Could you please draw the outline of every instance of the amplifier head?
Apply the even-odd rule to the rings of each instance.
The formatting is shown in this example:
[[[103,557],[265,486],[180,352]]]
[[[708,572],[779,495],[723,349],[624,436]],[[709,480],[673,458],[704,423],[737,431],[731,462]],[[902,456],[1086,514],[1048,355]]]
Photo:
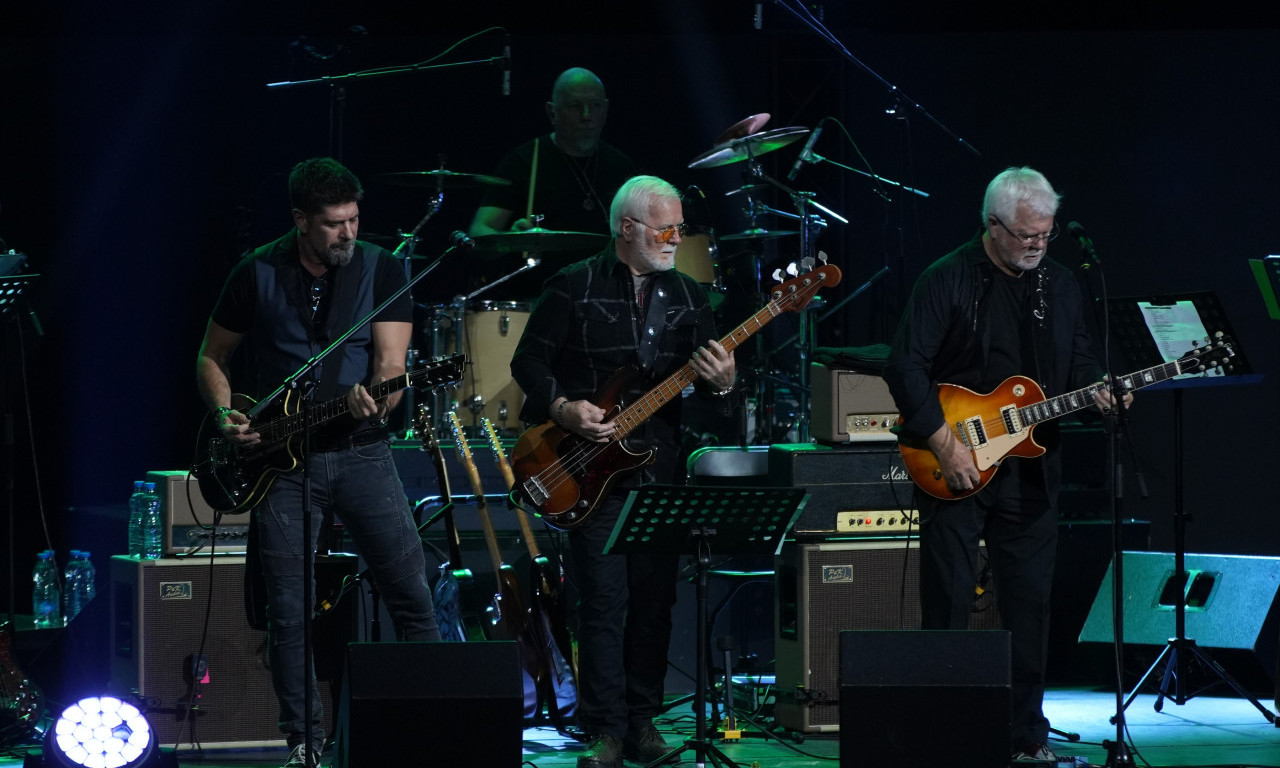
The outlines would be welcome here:
[[[842,443],[858,441],[893,439],[889,429],[897,422],[898,410],[882,377],[846,370],[829,368],[821,363],[810,363],[811,402],[811,432],[815,439],[828,443]]]

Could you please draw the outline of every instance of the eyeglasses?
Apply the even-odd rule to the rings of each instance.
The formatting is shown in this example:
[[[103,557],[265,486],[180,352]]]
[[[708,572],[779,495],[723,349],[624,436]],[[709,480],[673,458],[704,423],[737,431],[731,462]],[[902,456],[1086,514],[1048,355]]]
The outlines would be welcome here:
[[[684,223],[669,226],[659,229],[648,224],[633,217],[626,216],[626,218],[649,229],[654,231],[655,240],[659,243],[668,243],[678,233],[680,237],[684,237],[688,230],[688,226]]]
[[[1052,241],[1059,235],[1059,229],[1055,218],[1051,231],[1044,233],[1039,233],[1031,235],[1022,235],[1015,233],[1011,230],[996,216],[992,214],[991,218],[998,224],[1011,236],[1020,242],[1023,246],[1029,246],[1038,241],[1042,240],[1047,243]]]
[[[317,276],[313,278],[310,289],[311,313],[313,323],[314,322],[322,299],[327,291],[327,283],[325,279]]]

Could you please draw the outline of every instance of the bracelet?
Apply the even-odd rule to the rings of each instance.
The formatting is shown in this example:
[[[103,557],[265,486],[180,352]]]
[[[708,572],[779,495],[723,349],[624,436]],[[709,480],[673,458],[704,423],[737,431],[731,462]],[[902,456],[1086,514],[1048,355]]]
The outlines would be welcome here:
[[[222,416],[235,410],[228,406],[218,406],[215,410],[216,415],[220,420]]]
[[[566,398],[557,408],[553,421],[557,424],[563,427],[562,413],[569,400]]]
[[[735,390],[736,386],[736,381],[723,391],[711,392],[709,394],[714,397],[724,397],[730,394]]]

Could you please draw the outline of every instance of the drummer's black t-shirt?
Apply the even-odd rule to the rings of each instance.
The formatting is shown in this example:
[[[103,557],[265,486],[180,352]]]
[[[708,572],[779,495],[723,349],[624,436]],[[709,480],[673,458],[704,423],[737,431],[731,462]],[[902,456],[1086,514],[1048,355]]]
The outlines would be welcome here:
[[[609,205],[621,184],[639,172],[632,160],[618,149],[602,141],[596,154],[589,158],[575,158],[562,153],[548,134],[519,146],[508,153],[497,166],[493,175],[510,180],[512,185],[488,189],[479,205],[512,210],[512,221],[526,216],[530,209],[529,192],[535,140],[538,144],[537,181],[532,203],[532,213],[543,216],[539,227],[550,230],[609,234]],[[600,246],[584,250],[541,253],[541,265],[484,292],[476,298],[490,300],[531,300],[540,295],[543,281],[562,267],[598,252],[604,241]],[[523,265],[523,253],[481,254],[474,260],[473,289],[491,283]]]

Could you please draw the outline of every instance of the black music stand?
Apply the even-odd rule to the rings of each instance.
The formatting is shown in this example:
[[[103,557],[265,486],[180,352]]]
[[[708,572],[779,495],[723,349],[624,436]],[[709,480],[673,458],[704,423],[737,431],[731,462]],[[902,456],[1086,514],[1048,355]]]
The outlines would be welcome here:
[[[708,683],[706,651],[707,639],[707,592],[712,540],[721,554],[779,554],[786,533],[802,513],[808,494],[801,488],[744,488],[650,485],[631,491],[603,552],[627,554],[694,554],[697,577],[696,685],[695,692],[695,736],[648,765],[657,766],[691,748],[695,751],[696,765],[704,765],[709,757],[720,768],[739,768],[707,739],[706,698]]]
[[[1142,304],[1171,311],[1180,305],[1193,311],[1211,341],[1219,332],[1231,342],[1234,353],[1222,375],[1176,378],[1151,386],[1151,390],[1172,389],[1174,396],[1174,510],[1175,557],[1173,585],[1175,596],[1175,633],[1151,666],[1134,687],[1121,709],[1126,709],[1163,662],[1163,673],[1154,707],[1157,712],[1162,710],[1164,698],[1180,706],[1215,683],[1189,694],[1184,688],[1188,661],[1192,656],[1258,709],[1269,722],[1277,724],[1276,717],[1191,639],[1186,637],[1186,606],[1187,572],[1185,568],[1186,526],[1190,519],[1184,508],[1182,420],[1182,393],[1186,388],[1256,383],[1262,380],[1262,374],[1254,374],[1227,320],[1224,309],[1211,291],[1181,294],[1113,299],[1110,304],[1114,324],[1113,331],[1122,351],[1132,366],[1147,367],[1164,362],[1156,337],[1170,345],[1182,343],[1181,353],[1187,351],[1202,336],[1198,328],[1190,334],[1176,325],[1143,314]]]

